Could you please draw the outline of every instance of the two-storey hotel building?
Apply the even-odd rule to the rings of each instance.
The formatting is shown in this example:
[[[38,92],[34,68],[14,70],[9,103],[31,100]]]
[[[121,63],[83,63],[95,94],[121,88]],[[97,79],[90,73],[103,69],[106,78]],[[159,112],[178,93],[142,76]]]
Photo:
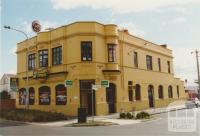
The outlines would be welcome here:
[[[168,49],[166,45],[159,45],[145,40],[129,34],[127,30],[119,30],[117,26],[113,24],[101,24],[97,22],[76,22],[49,31],[41,32],[29,39],[18,43],[17,50],[17,75],[19,79],[19,88],[17,102],[17,108],[22,108],[25,106],[26,88],[26,66],[28,66],[28,74],[29,80],[28,84],[29,92],[29,105],[30,109],[36,109],[48,111],[62,112],[67,115],[77,115],[77,109],[80,107],[86,107],[89,115],[92,114],[92,106],[96,115],[103,115],[117,112],[126,111],[139,110],[151,108],[163,107],[176,100],[181,99],[185,99],[185,95],[183,83],[180,79],[174,77],[172,50]],[[109,87],[99,87],[94,91],[91,84],[100,85],[102,80],[109,80]],[[65,80],[71,81],[71,86],[66,87]],[[26,65],[26,59],[29,65]],[[28,60],[27,58],[27,50],[28,52]]]

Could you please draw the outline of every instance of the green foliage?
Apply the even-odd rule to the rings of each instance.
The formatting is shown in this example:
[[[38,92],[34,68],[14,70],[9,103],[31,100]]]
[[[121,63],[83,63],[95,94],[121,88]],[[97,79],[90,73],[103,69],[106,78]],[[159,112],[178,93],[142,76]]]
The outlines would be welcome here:
[[[126,113],[120,113],[120,118],[124,119],[125,117],[126,119]]]
[[[54,121],[63,120],[67,120],[67,116],[63,115],[65,114],[53,112],[48,112],[36,110],[19,109],[15,109],[13,110],[2,110],[0,113],[0,117],[8,120],[22,121],[29,122],[45,122]]]
[[[146,112],[143,111],[141,112],[136,115],[136,119],[149,119],[150,118],[150,114]]]
[[[126,115],[127,118],[129,119],[133,119],[133,117],[132,113],[128,112]]]
[[[0,92],[0,99],[10,99],[10,95],[7,91],[4,91]]]
[[[128,113],[120,113],[120,118],[123,119],[127,118],[128,119],[133,119],[134,117],[132,113],[130,112],[126,112]]]

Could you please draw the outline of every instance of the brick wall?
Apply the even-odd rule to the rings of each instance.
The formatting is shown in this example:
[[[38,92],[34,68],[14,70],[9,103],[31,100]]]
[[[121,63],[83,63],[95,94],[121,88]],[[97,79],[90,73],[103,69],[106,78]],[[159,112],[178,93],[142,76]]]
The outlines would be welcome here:
[[[16,105],[15,107],[15,99],[1,99],[0,102],[0,110],[11,109],[15,109]]]

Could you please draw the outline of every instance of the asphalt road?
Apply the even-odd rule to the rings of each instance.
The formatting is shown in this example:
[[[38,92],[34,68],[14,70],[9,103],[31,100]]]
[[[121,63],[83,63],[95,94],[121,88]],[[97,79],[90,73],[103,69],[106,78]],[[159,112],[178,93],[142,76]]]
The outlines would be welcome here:
[[[193,132],[169,132],[168,129],[168,114],[164,114],[155,115],[158,119],[152,121],[144,122],[136,124],[128,125],[117,126],[87,127],[51,127],[35,125],[30,125],[28,124],[9,121],[1,121],[0,126],[0,136],[18,136],[16,135],[23,136],[200,136],[200,127],[197,126],[197,130]],[[185,110],[182,110],[178,112],[178,116],[184,116],[185,114]],[[200,109],[196,112],[198,116],[198,117],[196,121],[200,122]],[[189,110],[188,114],[189,116],[193,116],[195,114],[192,114],[192,110]],[[176,112],[172,112],[171,116],[174,116]]]

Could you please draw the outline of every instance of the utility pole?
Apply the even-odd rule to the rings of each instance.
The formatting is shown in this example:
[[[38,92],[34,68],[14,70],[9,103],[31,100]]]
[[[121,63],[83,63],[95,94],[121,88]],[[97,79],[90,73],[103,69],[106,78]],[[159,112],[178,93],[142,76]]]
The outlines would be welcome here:
[[[190,53],[195,53],[196,57],[197,70],[197,74],[198,78],[197,79],[198,81],[197,82],[199,87],[198,88],[198,97],[200,100],[200,78],[199,65],[199,54],[198,56],[199,52],[197,49],[193,52]]]

